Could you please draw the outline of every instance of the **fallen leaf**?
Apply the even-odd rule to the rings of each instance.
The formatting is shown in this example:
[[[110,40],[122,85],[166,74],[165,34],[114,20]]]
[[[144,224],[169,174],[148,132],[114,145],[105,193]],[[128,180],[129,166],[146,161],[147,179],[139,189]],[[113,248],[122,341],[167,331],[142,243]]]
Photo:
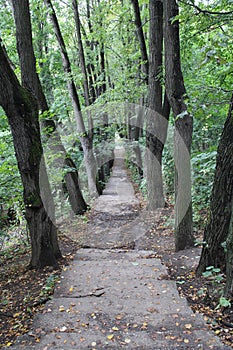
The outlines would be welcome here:
[[[64,332],[68,329],[66,328],[68,327],[64,326],[60,328],[60,332]]]
[[[109,334],[108,336],[107,334],[107,339],[110,340],[111,340],[115,337],[114,336],[113,334]]]
[[[126,341],[124,342],[128,344],[132,341],[131,340],[127,338],[128,339],[123,340]]]
[[[118,314],[115,318],[118,320],[121,320],[123,316],[119,314],[119,316]]]
[[[190,324],[185,324],[185,328],[187,329],[191,329],[192,327],[192,325]]]

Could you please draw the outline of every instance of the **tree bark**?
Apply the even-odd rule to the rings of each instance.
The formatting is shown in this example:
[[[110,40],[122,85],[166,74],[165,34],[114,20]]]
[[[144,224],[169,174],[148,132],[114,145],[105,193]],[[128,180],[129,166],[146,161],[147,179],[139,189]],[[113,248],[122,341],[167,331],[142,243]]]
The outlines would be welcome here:
[[[176,0],[164,0],[165,42],[165,64],[166,86],[166,90],[171,107],[175,118],[174,145],[175,175],[175,197],[176,201],[175,208],[175,243],[176,251],[181,250],[193,245],[194,242],[192,230],[192,211],[191,188],[191,175],[190,156],[192,139],[193,121],[187,110],[185,102],[186,93],[181,68],[180,53],[179,30],[179,21],[174,19],[179,13],[179,9]]]
[[[142,71],[144,74],[146,84],[148,84],[149,68],[147,51],[145,39],[143,31],[142,23],[141,18],[139,5],[138,0],[131,0],[134,12],[135,24],[137,32],[138,39],[140,47],[141,57],[142,61],[141,68],[142,66]]]
[[[38,118],[38,109],[36,101],[29,91],[21,87],[17,79],[8,62],[6,55],[0,45],[0,104],[3,108],[7,116],[11,129],[15,151],[19,169],[24,189],[24,199],[26,214],[26,219],[28,223],[31,241],[32,252],[31,255],[30,267],[35,268],[41,268],[47,265],[57,266],[57,259],[61,257],[61,253],[58,246],[57,239],[57,230],[46,211],[42,201],[39,182],[41,159],[43,155]]]
[[[232,199],[232,203],[231,218],[228,232],[228,236],[226,242],[226,281],[225,292],[225,296],[228,297],[232,298],[233,294],[233,201]]]
[[[29,0],[16,0],[12,2],[16,29],[17,48],[20,60],[22,86],[28,89],[38,101],[39,107],[42,112],[49,111],[49,107],[41,85],[39,77],[36,71],[36,62],[32,40],[32,34],[29,4]],[[65,176],[65,180],[70,202],[72,209],[75,214],[81,214],[86,211],[87,207],[79,187],[79,180],[77,168],[74,163],[67,155],[59,134],[56,129],[56,125],[53,119],[42,119],[42,124],[43,130],[48,139],[52,136],[53,143],[55,145],[55,150],[59,155],[64,157],[64,165],[72,164],[73,171]],[[41,171],[43,171],[43,182],[44,188],[43,199],[49,212],[50,217],[55,221],[54,206],[52,196],[49,184],[45,180],[47,177],[45,167],[41,167]]]
[[[168,122],[167,119],[162,116],[162,86],[160,82],[159,74],[161,73],[162,65],[163,37],[163,3],[159,0],[152,0],[149,2],[150,18],[150,34],[149,47],[150,51],[149,58],[149,81],[148,92],[149,106],[147,118],[147,127],[146,144],[147,148],[146,152],[147,176],[148,208],[153,211],[158,208],[164,207],[165,203],[163,191],[162,166],[162,154],[167,133]]]
[[[96,185],[96,177],[97,171],[96,166],[96,162],[93,151],[91,139],[89,138],[87,133],[85,127],[80,104],[76,88],[74,81],[72,77],[72,73],[70,61],[67,52],[66,48],[55,12],[51,0],[44,0],[46,5],[49,10],[49,14],[53,25],[55,34],[59,45],[62,61],[64,71],[67,75],[67,85],[70,96],[73,104],[74,116],[76,121],[78,134],[83,149],[84,155],[84,161],[86,169],[88,181],[88,185],[90,196],[94,198],[98,196],[98,193]]]
[[[74,13],[75,22],[76,26],[76,30],[78,42],[78,46],[79,54],[81,69],[83,77],[83,84],[84,90],[85,102],[86,106],[89,106],[91,104],[89,90],[88,81],[88,77],[86,67],[84,51],[82,40],[81,31],[81,26],[79,12],[77,0],[72,0],[72,4]]]
[[[233,94],[232,96],[228,116],[224,126],[217,151],[216,166],[214,179],[210,203],[210,211],[209,220],[204,233],[204,244],[199,264],[197,271],[198,275],[205,271],[207,266],[213,266],[225,268],[226,263],[227,265],[227,273],[230,277],[230,271],[233,267],[232,252],[232,226],[230,226],[232,215],[233,187]],[[224,248],[222,244],[227,241],[227,253],[225,256]],[[228,276],[228,290],[230,281]]]

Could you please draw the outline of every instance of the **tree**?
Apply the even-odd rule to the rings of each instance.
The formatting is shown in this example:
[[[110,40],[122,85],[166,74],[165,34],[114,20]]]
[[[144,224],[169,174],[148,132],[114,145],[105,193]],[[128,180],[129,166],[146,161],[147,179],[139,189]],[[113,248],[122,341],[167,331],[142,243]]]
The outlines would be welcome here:
[[[66,47],[60,28],[56,14],[51,1],[49,0],[44,0],[45,3],[49,11],[50,18],[53,25],[55,34],[58,42],[62,60],[63,67],[64,71],[67,76],[67,85],[71,100],[73,105],[74,115],[76,121],[78,134],[82,147],[84,155],[84,159],[88,180],[88,184],[90,196],[94,198],[98,196],[98,193],[96,185],[96,173],[97,175],[96,167],[96,163],[92,147],[92,141],[87,132],[85,126],[81,109],[81,107],[77,91],[72,74],[71,66],[69,57],[67,53]]]
[[[231,290],[232,293],[232,273],[233,267],[232,246],[232,215],[233,193],[233,96],[232,94],[228,115],[222,133],[217,152],[215,175],[214,180],[211,197],[210,207],[209,220],[205,228],[204,237],[204,244],[199,264],[197,270],[198,275],[205,271],[208,266],[222,267],[223,271],[227,266],[227,273],[228,277],[227,286],[227,293]],[[227,252],[225,255],[224,246]]]
[[[31,241],[31,255],[30,268],[40,268],[46,265],[57,266],[57,259],[61,257],[61,253],[57,241],[57,230],[47,213],[42,201],[39,180],[40,167],[41,159],[43,155],[38,118],[38,109],[37,102],[29,91],[21,87],[19,82],[10,65],[1,45],[0,46],[0,104],[3,108],[7,116],[10,126],[13,138],[15,152],[24,189],[24,199],[26,214],[26,218],[29,229]]]
[[[80,64],[83,77],[84,94],[85,98],[85,105],[88,106],[91,104],[90,94],[89,91],[88,76],[86,66],[86,62],[85,58],[83,45],[81,33],[81,26],[79,12],[77,0],[72,0],[72,6],[73,8],[75,21],[76,29],[78,44],[78,48],[80,60]]]
[[[41,113],[45,112],[49,113],[49,107],[41,85],[39,77],[36,71],[36,61],[33,48],[31,24],[29,6],[29,0],[16,0],[12,2],[16,29],[17,48],[20,60],[22,86],[30,90],[38,102]],[[67,154],[61,140],[59,134],[56,129],[56,124],[52,118],[48,119],[44,118],[42,120],[42,125],[47,138],[51,137],[50,144],[54,144],[55,151],[59,156],[63,158],[64,165],[73,171],[67,171],[65,175],[65,181],[70,203],[73,211],[76,214],[81,214],[85,212],[87,208],[87,206],[83,198],[79,185],[79,180],[77,168],[71,158]],[[49,201],[48,210],[51,211],[52,202],[51,204],[51,195],[48,196],[49,190],[49,186],[46,186],[45,194],[43,195],[45,202]],[[54,220],[54,213],[51,218]]]
[[[231,218],[228,231],[228,236],[226,242],[226,279],[225,294],[228,298],[228,296],[232,297],[233,295],[233,201],[232,199]]]
[[[142,71],[144,74],[145,79],[147,84],[148,84],[149,68],[148,56],[147,51],[145,39],[143,31],[142,21],[141,18],[139,5],[138,0],[131,0],[132,5],[133,7],[135,20],[135,24],[137,32],[138,39],[140,47],[141,58],[142,62],[141,67],[142,67]]]
[[[163,36],[163,5],[160,0],[154,1],[149,1],[150,22],[149,51],[149,66],[148,105],[149,105],[146,131],[147,129],[146,142],[147,150],[146,154],[147,180],[148,204],[149,209],[153,210],[159,208],[164,207],[165,202],[163,192],[162,167],[162,152],[166,138],[167,124],[167,120],[162,115],[162,87],[160,77],[162,66]]]
[[[191,187],[191,174],[190,157],[192,138],[193,120],[187,110],[185,100],[187,97],[181,68],[180,51],[179,22],[176,17],[179,15],[179,9],[176,0],[164,0],[164,17],[165,25],[164,29],[165,51],[165,64],[166,86],[166,90],[168,97],[174,116],[175,123],[174,138],[175,181],[175,247],[177,251],[193,245],[194,242],[192,228],[192,210]]]

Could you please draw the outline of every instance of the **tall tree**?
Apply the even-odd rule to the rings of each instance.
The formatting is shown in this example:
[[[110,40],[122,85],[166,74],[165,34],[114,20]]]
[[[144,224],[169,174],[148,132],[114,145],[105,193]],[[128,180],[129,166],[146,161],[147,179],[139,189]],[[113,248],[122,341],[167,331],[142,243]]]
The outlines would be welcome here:
[[[41,85],[39,77],[36,71],[36,61],[33,48],[31,23],[29,7],[29,0],[16,0],[12,2],[14,16],[16,27],[16,32],[17,46],[20,62],[22,85],[24,87],[31,91],[36,98],[38,102],[40,110],[43,112],[49,111],[49,107]],[[76,214],[82,214],[88,208],[83,198],[79,185],[78,171],[73,161],[67,154],[63,145],[59,134],[56,129],[56,125],[53,119],[42,118],[42,125],[47,136],[47,137],[51,137],[50,144],[54,144],[55,150],[60,157],[63,156],[64,165],[73,171],[67,171],[65,175],[65,181],[70,203],[73,211]],[[48,200],[50,204],[51,206],[51,200]]]
[[[168,105],[168,109],[166,108],[167,104],[166,93],[164,96],[164,104],[165,108],[163,108],[163,93],[161,81],[161,76],[163,61],[163,3],[159,0],[154,1],[152,0],[149,3],[150,22],[149,43],[149,68],[148,103],[147,130],[146,140],[147,150],[146,155],[147,179],[148,207],[152,210],[163,207],[165,203],[163,190],[162,167],[162,156],[164,145],[166,140],[169,114],[170,114],[169,103]]]
[[[43,155],[38,117],[38,109],[37,102],[29,91],[21,87],[21,86],[9,64],[8,60],[3,50],[0,44],[0,104],[3,108],[7,116],[10,126],[13,138],[15,152],[24,189],[24,199],[26,214],[26,218],[29,229],[31,241],[31,255],[30,268],[40,268],[47,265],[57,266],[57,259],[61,257],[61,253],[58,245],[57,236],[57,230],[53,223],[49,217],[42,201],[39,180],[41,159]]]
[[[149,69],[148,55],[147,52],[146,43],[143,31],[142,21],[141,18],[140,9],[139,5],[138,0],[131,0],[134,12],[135,23],[137,34],[138,39],[140,47],[140,50],[142,62],[141,66],[142,68],[142,72],[144,73],[144,77],[147,84],[148,83]]]
[[[88,107],[91,103],[89,90],[88,77],[86,66],[86,62],[85,57],[83,45],[81,31],[81,26],[79,12],[77,0],[72,0],[72,6],[73,8],[75,21],[76,29],[78,44],[79,56],[80,60],[80,64],[83,77],[83,85],[84,89],[85,103]]]
[[[191,174],[190,157],[192,138],[193,120],[189,113],[185,102],[186,92],[181,68],[180,51],[179,22],[176,18],[179,13],[179,8],[176,0],[164,0],[164,17],[165,25],[164,30],[165,52],[165,64],[166,90],[171,107],[173,111],[175,121],[174,140],[175,179],[175,246],[177,251],[193,245],[192,210],[191,187]]]
[[[87,132],[85,126],[80,103],[77,91],[74,80],[72,74],[71,66],[65,43],[62,35],[56,14],[53,6],[51,0],[44,0],[45,3],[49,11],[49,15],[54,28],[54,31],[58,42],[61,55],[63,67],[65,74],[67,74],[67,83],[68,89],[73,106],[75,120],[76,120],[78,134],[83,150],[84,156],[84,160],[87,174],[89,191],[91,197],[97,197],[98,193],[96,185],[96,173],[97,175],[96,166],[96,162],[93,151],[92,145],[92,141]]]
[[[216,166],[211,198],[209,220],[205,229],[204,236],[204,244],[197,272],[200,275],[209,266],[221,266],[224,270],[227,263],[228,283],[227,289],[232,291],[232,279],[233,262],[232,249],[233,245],[232,230],[232,215],[233,193],[233,94],[231,100],[228,115],[222,133],[217,152]],[[225,254],[224,247],[225,243],[227,243],[226,249],[228,254]]]

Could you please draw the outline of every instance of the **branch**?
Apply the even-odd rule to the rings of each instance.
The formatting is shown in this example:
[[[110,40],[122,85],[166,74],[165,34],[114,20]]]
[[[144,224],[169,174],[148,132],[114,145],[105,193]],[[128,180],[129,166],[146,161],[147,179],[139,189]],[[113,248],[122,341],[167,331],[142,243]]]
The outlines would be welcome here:
[[[198,6],[192,3],[189,3],[185,1],[181,0],[179,1],[183,3],[186,5],[193,7],[200,13],[201,13],[209,15],[226,15],[233,14],[233,11],[227,11],[223,12],[215,11],[206,10],[202,9]]]

